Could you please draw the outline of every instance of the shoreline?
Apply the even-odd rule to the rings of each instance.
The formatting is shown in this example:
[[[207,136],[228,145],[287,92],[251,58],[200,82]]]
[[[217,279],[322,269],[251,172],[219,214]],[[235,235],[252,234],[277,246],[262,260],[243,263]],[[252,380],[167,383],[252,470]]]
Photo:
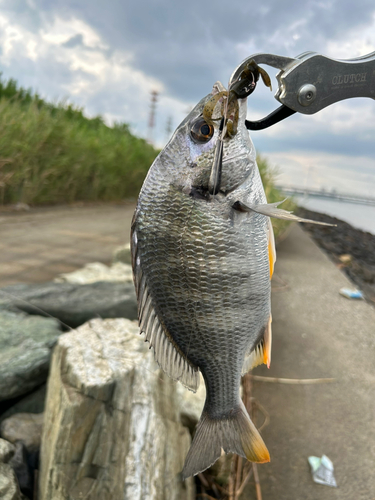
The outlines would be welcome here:
[[[296,213],[301,217],[329,223],[336,224],[337,227],[329,227],[306,223],[300,223],[301,226],[325,252],[339,269],[341,269],[357,288],[362,291],[367,301],[375,307],[375,235],[352,226],[348,223],[337,218],[321,213],[298,207]]]

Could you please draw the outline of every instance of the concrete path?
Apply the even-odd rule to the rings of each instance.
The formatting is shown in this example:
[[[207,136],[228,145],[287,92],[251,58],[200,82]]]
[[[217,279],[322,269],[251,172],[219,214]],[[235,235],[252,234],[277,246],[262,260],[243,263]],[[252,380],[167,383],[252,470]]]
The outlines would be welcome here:
[[[295,226],[287,238],[279,245],[272,299],[273,323],[273,344],[271,369],[260,367],[253,371],[254,375],[303,379],[334,377],[336,383],[312,385],[291,385],[254,381],[253,394],[270,415],[270,422],[262,434],[271,454],[271,463],[259,466],[263,500],[375,500],[375,308],[363,301],[351,301],[339,295],[339,288],[352,285],[328,258],[299,227]],[[320,456],[326,454],[333,462],[338,489],[315,484],[312,480],[307,459],[310,455]]]
[[[129,242],[130,224],[135,204],[98,204],[91,206],[53,207],[33,209],[29,212],[20,213],[0,211],[0,287],[17,283],[35,283],[53,280],[59,273],[70,272],[81,267],[86,263],[98,261],[108,264],[111,260],[113,250],[118,246]]]

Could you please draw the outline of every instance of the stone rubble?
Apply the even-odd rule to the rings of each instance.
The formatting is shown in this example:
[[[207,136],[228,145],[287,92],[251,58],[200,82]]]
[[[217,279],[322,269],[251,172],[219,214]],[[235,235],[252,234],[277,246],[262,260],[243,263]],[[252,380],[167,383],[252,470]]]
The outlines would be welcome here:
[[[1,423],[0,430],[1,437],[14,444],[18,442],[22,442],[29,453],[37,452],[40,447],[41,437],[43,426],[43,421],[44,417],[43,413],[38,414],[26,413],[17,413],[6,419]]]
[[[159,370],[147,346],[138,335],[137,324],[126,319],[96,319],[82,326],[75,331],[61,335],[54,352],[48,385],[41,453],[41,464],[39,490],[39,500],[62,500],[71,499],[110,500],[120,498],[126,500],[192,500],[194,496],[194,482],[191,477],[183,483],[179,477],[191,439],[188,429],[181,424],[175,383]]]
[[[45,405],[46,389],[46,384],[44,383],[35,390],[19,400],[11,406],[5,411],[0,416],[0,424],[6,419],[13,415],[17,413],[32,413],[36,414],[43,413]]]
[[[61,329],[57,320],[38,316],[30,316],[21,312],[16,312],[0,310],[0,401],[14,398],[21,395],[26,394],[46,380],[48,373],[51,351],[61,333]]]
[[[76,328],[92,318],[110,318],[123,317],[131,319],[137,319],[137,305],[133,283],[114,283],[102,281],[83,285],[68,283],[61,283],[23,284],[12,285],[0,289],[0,310],[24,311],[29,314],[51,316],[58,319],[64,327]]]
[[[88,284],[101,281],[112,282],[116,282],[133,283],[132,267],[128,264],[119,261],[114,263],[111,267],[109,267],[102,263],[98,262],[88,263],[82,268],[72,272],[61,274],[56,278],[55,277],[54,282],[59,283]]]
[[[25,446],[21,441],[17,441],[15,445],[15,452],[8,465],[11,466],[16,476],[18,485],[21,492],[28,498],[32,498],[34,487],[34,470],[38,468],[37,457],[36,453],[29,454]]]
[[[15,452],[15,446],[7,440],[0,438],[0,463],[8,463],[11,458],[12,458]]]
[[[0,438],[0,498],[3,500],[21,500],[23,497],[20,491],[16,475],[12,467],[8,462],[14,457],[16,450],[15,446],[9,442],[5,440]]]
[[[132,260],[131,255],[130,243],[117,247],[114,251],[112,261],[113,263],[120,262],[131,265]]]
[[[5,463],[0,463],[0,498],[3,500],[21,500],[24,498],[20,491],[15,473],[11,466]]]

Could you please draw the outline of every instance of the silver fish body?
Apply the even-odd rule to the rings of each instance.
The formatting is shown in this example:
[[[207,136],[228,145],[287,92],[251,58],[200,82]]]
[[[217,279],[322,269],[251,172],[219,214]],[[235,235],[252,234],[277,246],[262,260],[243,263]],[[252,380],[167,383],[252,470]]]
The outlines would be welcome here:
[[[138,299],[141,330],[154,348],[156,360],[169,375],[195,391],[199,384],[198,369],[203,375],[207,391],[206,402],[183,472],[184,478],[208,468],[220,455],[222,450],[237,453],[251,460],[262,462],[269,460],[268,452],[260,436],[253,425],[239,397],[240,380],[244,365],[251,366],[257,346],[261,346],[270,320],[270,226],[268,217],[255,212],[242,210],[237,201],[251,205],[265,205],[266,199],[255,158],[255,151],[245,126],[246,100],[240,101],[240,120],[237,134],[224,142],[223,162],[220,192],[216,195],[210,195],[207,189],[218,131],[216,124],[212,139],[202,144],[194,142],[190,132],[193,124],[201,115],[204,106],[211,94],[200,102],[178,128],[171,140],[152,165],[142,188],[132,225],[132,247],[134,276]]]

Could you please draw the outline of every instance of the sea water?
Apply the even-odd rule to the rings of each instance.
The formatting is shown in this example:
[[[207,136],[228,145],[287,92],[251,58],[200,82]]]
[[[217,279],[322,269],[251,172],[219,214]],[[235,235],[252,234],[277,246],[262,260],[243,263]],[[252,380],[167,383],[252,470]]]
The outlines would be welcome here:
[[[338,200],[310,197],[295,196],[294,199],[298,205],[310,210],[326,214],[344,221],[350,224],[354,227],[375,234],[375,206],[351,203]]]

